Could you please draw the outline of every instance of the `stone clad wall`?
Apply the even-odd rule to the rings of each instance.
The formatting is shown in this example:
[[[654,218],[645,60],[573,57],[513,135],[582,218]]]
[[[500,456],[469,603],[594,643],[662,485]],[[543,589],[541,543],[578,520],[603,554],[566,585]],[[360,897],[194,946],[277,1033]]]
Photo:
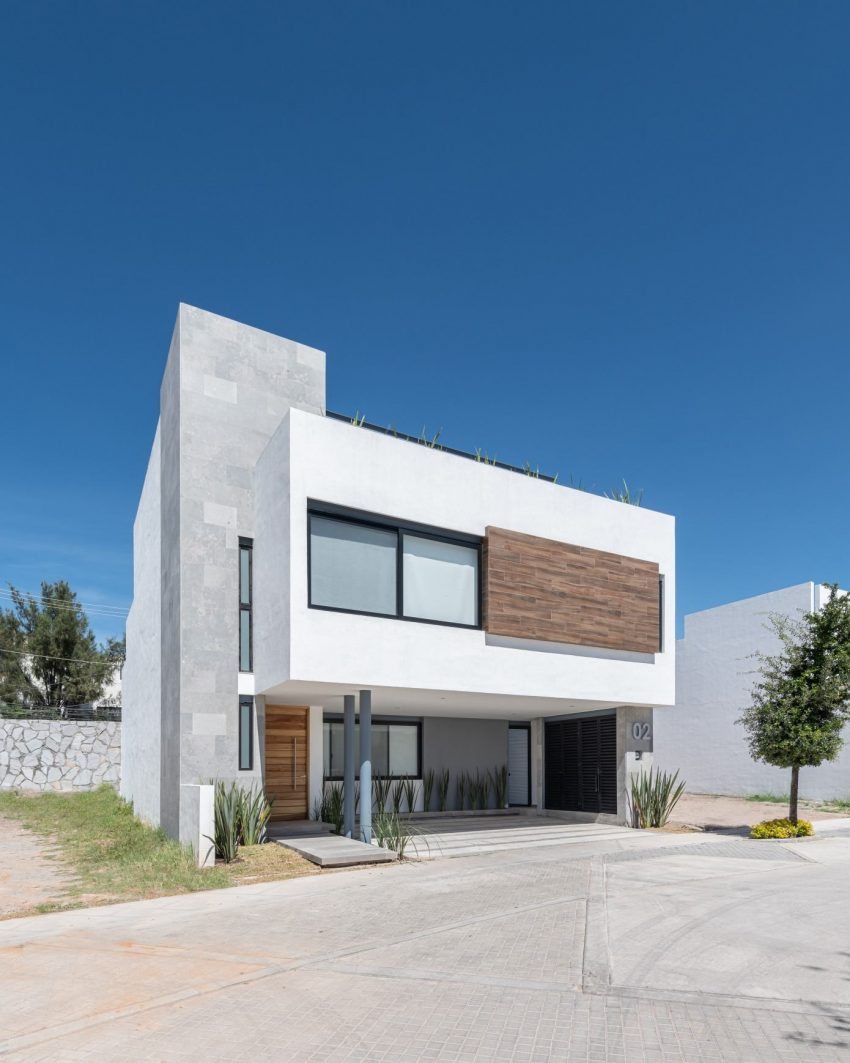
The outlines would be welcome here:
[[[28,719],[0,719],[0,788],[35,791],[46,790],[77,791],[94,789],[103,782],[112,783],[117,789],[120,779],[121,741],[121,723],[112,721],[75,721]]]

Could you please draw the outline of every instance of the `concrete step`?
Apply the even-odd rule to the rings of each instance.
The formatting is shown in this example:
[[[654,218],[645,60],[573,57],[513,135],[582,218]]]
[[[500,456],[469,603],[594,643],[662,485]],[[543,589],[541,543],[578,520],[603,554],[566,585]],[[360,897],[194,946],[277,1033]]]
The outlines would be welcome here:
[[[395,862],[397,858],[396,852],[337,835],[324,833],[320,835],[298,835],[286,837],[277,836],[272,839],[275,843],[298,853],[320,867],[334,868]]]

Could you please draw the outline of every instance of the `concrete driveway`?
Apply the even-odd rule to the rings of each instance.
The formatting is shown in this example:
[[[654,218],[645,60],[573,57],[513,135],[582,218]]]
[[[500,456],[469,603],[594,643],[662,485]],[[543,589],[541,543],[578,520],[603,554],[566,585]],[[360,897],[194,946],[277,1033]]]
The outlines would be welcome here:
[[[0,923],[0,1052],[18,1060],[247,1060],[658,1061],[816,1061],[850,1059],[850,914],[846,886],[850,872],[850,837],[839,832],[790,844],[644,834],[638,848],[623,848],[616,840],[598,841],[595,849],[559,844],[349,872]]]

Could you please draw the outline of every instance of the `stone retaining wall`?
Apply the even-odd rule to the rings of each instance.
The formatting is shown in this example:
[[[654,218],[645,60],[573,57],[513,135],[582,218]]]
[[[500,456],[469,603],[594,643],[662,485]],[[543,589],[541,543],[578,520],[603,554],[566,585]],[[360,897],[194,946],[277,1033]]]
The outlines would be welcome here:
[[[78,791],[94,789],[104,781],[118,788],[120,777],[121,743],[121,724],[113,721],[71,721],[28,719],[0,719],[0,788],[34,791],[47,790]]]

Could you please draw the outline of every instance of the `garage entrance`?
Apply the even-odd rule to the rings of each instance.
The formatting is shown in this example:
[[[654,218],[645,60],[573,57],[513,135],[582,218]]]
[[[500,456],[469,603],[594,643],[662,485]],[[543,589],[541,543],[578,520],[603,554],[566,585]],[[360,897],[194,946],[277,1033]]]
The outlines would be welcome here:
[[[545,726],[545,782],[544,805],[547,809],[593,813],[617,814],[617,775],[616,712],[547,722]]]

